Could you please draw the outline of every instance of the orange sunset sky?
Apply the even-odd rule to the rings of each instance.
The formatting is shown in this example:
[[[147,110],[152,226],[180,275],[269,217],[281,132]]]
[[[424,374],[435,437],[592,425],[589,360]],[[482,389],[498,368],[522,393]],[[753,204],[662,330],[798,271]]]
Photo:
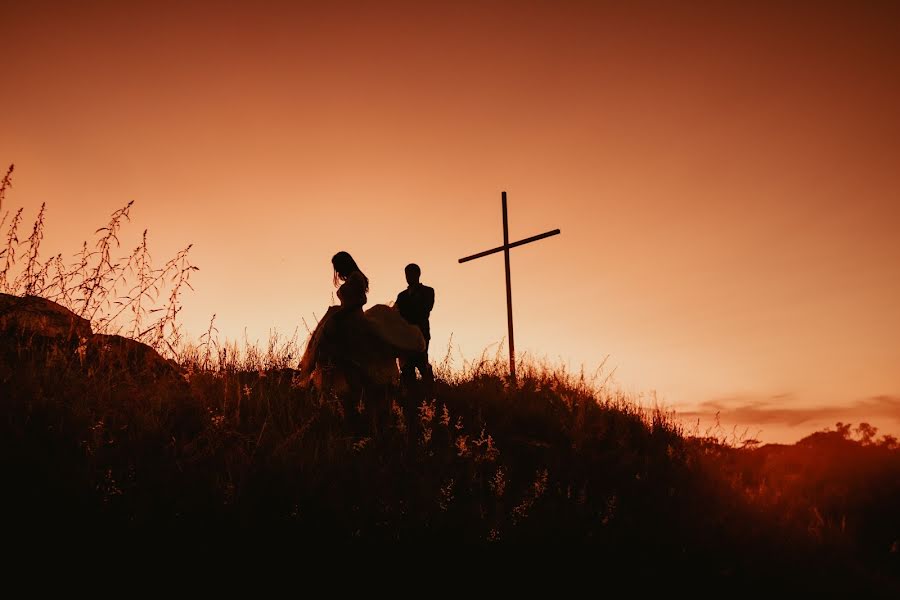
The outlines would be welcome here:
[[[563,235],[512,250],[512,273],[517,349],[590,370],[608,354],[619,387],[651,401],[651,394],[691,419],[721,410],[722,427],[745,426],[765,440],[790,441],[833,422],[867,420],[885,432],[900,432],[900,4],[891,2],[58,2],[0,0],[0,162],[16,163],[15,184],[3,209],[24,205],[29,220],[43,201],[49,205],[45,252],[74,252],[115,209],[134,198],[133,222],[123,239],[123,254],[147,227],[158,260],[192,242],[196,292],[185,297],[184,326],[196,338],[215,312],[222,336],[265,340],[271,328],[287,333],[324,312],[332,297],[330,256],[339,249],[351,252],[371,280],[370,303],[390,302],[404,286],[403,266],[415,260],[437,293],[431,355],[442,356],[452,333],[456,356],[475,357],[507,334],[502,254],[459,265],[457,258],[501,244],[500,191],[509,193],[511,238],[516,239],[559,227]]]

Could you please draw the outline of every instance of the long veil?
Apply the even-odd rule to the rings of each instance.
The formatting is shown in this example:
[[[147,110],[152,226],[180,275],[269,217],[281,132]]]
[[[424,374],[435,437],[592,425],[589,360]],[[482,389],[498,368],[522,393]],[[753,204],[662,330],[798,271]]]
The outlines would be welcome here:
[[[424,337],[421,331],[418,327],[407,322],[394,307],[383,304],[376,304],[364,312],[366,319],[371,325],[375,333],[385,342],[399,352],[425,352],[426,345]]]

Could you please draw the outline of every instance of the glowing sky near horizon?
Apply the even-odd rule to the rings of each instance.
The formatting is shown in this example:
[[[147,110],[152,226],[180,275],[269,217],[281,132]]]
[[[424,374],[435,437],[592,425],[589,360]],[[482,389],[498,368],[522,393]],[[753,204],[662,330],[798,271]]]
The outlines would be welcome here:
[[[459,266],[456,259],[501,243],[500,190],[509,192],[511,236],[516,239],[559,227],[563,235],[513,250],[512,264],[517,348],[589,370],[607,355],[619,386],[691,414],[721,411],[723,426],[741,425],[769,440],[791,440],[837,420],[868,420],[885,431],[900,432],[900,4],[884,2],[325,2],[0,2],[0,162],[16,163],[15,184],[3,209],[23,205],[29,218],[48,202],[47,251],[73,252],[125,201],[136,200],[127,248],[146,226],[158,259],[192,242],[196,291],[185,299],[184,323],[189,334],[200,335],[213,312],[224,336],[265,340],[271,328],[287,333],[324,312],[333,295],[329,257],[338,250],[351,251],[371,280],[370,303],[391,301],[404,286],[403,265],[414,260],[437,293],[432,328],[436,355],[452,341],[470,359],[506,336],[503,260],[499,254]]]

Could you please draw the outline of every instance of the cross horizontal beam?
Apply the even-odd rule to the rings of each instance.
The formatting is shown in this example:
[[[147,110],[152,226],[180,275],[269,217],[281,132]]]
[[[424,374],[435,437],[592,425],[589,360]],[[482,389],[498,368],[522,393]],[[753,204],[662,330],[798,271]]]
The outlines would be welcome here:
[[[499,252],[529,243],[553,236],[561,233],[560,229],[557,229],[527,238],[505,245],[488,250],[469,256],[459,259],[458,263],[463,263],[495,253]]]

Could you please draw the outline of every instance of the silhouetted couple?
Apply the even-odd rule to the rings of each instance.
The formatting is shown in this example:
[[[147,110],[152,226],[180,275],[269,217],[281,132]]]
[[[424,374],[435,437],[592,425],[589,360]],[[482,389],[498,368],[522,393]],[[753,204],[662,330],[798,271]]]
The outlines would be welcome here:
[[[416,369],[428,387],[434,379],[427,355],[430,338],[429,316],[434,304],[434,290],[419,283],[421,269],[413,263],[406,267],[407,289],[399,294],[394,307],[378,304],[363,312],[363,307],[367,302],[369,281],[349,253],[341,251],[334,255],[332,262],[334,273],[333,279],[340,305],[330,307],[313,332],[299,367],[301,381],[307,382],[313,374],[318,374],[320,383],[334,383],[341,378],[359,378],[363,384],[386,384],[395,382],[397,374],[397,361],[399,357],[403,380],[409,383],[416,379]]]

